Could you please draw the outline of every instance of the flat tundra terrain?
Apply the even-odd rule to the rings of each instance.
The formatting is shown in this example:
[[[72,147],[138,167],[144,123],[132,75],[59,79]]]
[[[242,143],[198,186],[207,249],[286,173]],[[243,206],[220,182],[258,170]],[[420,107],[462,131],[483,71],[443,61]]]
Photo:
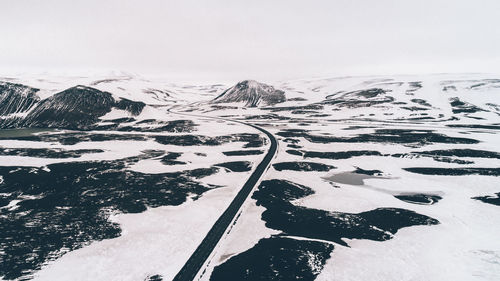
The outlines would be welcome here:
[[[268,82],[244,80],[232,84],[184,85],[127,75],[103,77],[0,77],[0,280],[128,280],[132,281],[193,280],[500,280],[500,77],[475,74],[432,75],[347,77]]]

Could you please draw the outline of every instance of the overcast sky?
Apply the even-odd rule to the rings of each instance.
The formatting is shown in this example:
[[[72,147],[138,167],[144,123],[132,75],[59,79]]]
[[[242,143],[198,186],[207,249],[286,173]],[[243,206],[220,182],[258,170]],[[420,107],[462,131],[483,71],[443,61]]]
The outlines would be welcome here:
[[[181,80],[224,80],[249,78],[262,79],[287,79],[326,76],[375,74],[457,72],[479,72],[500,73],[500,0],[486,0],[330,0],[320,1],[220,0],[178,1],[156,0],[149,1],[101,0],[70,1],[66,0],[0,0],[0,68],[2,72],[37,71],[65,72],[123,70],[148,75],[154,74]]]

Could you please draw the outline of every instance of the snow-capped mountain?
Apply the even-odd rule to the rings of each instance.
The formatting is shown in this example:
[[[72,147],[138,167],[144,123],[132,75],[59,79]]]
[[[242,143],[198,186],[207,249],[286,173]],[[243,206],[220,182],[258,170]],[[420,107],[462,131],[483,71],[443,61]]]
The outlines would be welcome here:
[[[272,86],[268,85],[252,80],[245,80],[238,83],[234,86],[228,89],[221,94],[212,101],[214,103],[244,103],[246,107],[255,107],[263,105],[272,105],[283,102],[286,100],[284,92],[276,89]]]

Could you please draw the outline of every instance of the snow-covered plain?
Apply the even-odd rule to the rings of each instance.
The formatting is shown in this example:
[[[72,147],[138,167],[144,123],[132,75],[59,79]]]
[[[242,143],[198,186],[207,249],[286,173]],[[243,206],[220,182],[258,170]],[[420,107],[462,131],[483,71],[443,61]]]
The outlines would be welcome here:
[[[128,166],[126,170],[147,174],[172,173],[211,167],[221,162],[248,161],[255,167],[264,154],[231,156],[222,152],[256,149],[266,151],[266,145],[257,148],[243,147],[246,142],[232,141],[213,146],[162,144],[153,137],[159,136],[199,135],[208,137],[259,133],[250,126],[214,118],[223,118],[248,122],[264,128],[277,137],[280,146],[272,164],[285,163],[286,169],[271,167],[261,181],[282,180],[308,187],[313,192],[288,202],[300,210],[321,210],[333,217],[344,214],[358,214],[382,208],[406,210],[437,220],[436,224],[415,224],[389,231],[383,240],[341,237],[343,244],[310,233],[298,235],[287,226],[276,227],[272,219],[263,215],[269,207],[259,203],[259,197],[248,198],[234,225],[222,239],[198,276],[199,280],[217,280],[217,274],[226,274],[224,264],[246,267],[253,274],[260,274],[272,267],[278,280],[287,269],[269,259],[268,268],[237,263],[239,255],[257,249],[259,240],[277,237],[320,242],[334,247],[323,263],[315,252],[307,252],[311,275],[303,279],[333,280],[498,280],[500,276],[500,225],[499,206],[472,198],[499,193],[500,141],[500,104],[498,100],[500,81],[496,76],[479,74],[440,75],[378,77],[348,77],[276,81],[272,86],[285,92],[287,101],[269,106],[245,107],[245,103],[216,104],[209,102],[231,85],[186,86],[125,75],[103,78],[87,77],[15,78],[14,82],[40,88],[42,98],[78,84],[93,87],[118,97],[147,103],[145,108],[131,124],[139,128],[147,128],[140,120],[153,119],[159,121],[192,120],[196,125],[192,132],[139,132],[148,138],[144,140],[83,141],[75,144],[63,144],[57,141],[0,139],[0,148],[36,148],[69,150],[100,149],[104,152],[84,154],[77,158],[43,158],[32,156],[0,155],[0,166],[42,167],[55,163],[116,160],[139,155],[146,150],[158,150],[180,154],[175,165],[163,164],[159,156],[142,159]],[[195,180],[206,186],[222,186],[190,197],[181,205],[152,207],[140,213],[122,213],[112,209],[109,220],[118,224],[122,231],[119,237],[83,243],[82,247],[50,259],[40,269],[28,274],[36,280],[146,280],[160,274],[164,280],[172,279],[249,176],[252,171],[234,172],[221,168],[218,172]],[[127,111],[115,109],[101,118],[101,124],[110,124],[113,119],[132,117]],[[426,203],[400,199],[414,194],[439,197],[436,202]],[[292,168],[296,162],[318,163],[327,168],[306,170],[303,166]],[[88,131],[86,134],[106,134],[135,135],[138,131]],[[11,209],[27,197],[22,196],[11,201],[1,209]],[[421,172],[407,168],[429,168],[429,172]],[[391,220],[383,222],[389,225],[399,223]],[[233,281],[243,277],[235,274]]]
[[[402,170],[403,167],[484,167],[499,168],[499,158],[461,158],[475,164],[461,164],[438,162],[431,157],[421,157],[414,155],[391,157],[386,155],[424,151],[454,149],[472,149],[499,152],[500,138],[498,134],[499,112],[496,107],[500,86],[499,81],[465,75],[457,76],[436,75],[416,77],[361,77],[292,81],[282,83],[280,88],[286,91],[288,99],[297,99],[275,107],[297,107],[286,110],[275,110],[227,108],[223,114],[242,119],[276,112],[272,121],[258,118],[254,122],[276,134],[283,130],[306,130],[314,135],[331,136],[340,138],[373,133],[378,129],[393,129],[430,130],[450,137],[478,139],[478,144],[436,143],[395,143],[371,141],[363,142],[313,142],[299,136],[294,143],[304,151],[337,152],[367,150],[380,152],[383,156],[357,156],[346,159],[306,158],[288,153],[286,138],[282,136],[279,153],[274,162],[312,161],[338,167],[327,172],[281,171],[270,170],[264,179],[284,179],[313,188],[316,193],[293,203],[299,206],[336,212],[359,213],[383,207],[407,209],[439,220],[440,224],[432,226],[414,226],[399,230],[389,241],[355,240],[345,239],[349,247],[337,245],[316,280],[495,280],[500,278],[500,244],[495,237],[500,233],[498,207],[470,198],[498,192],[499,177],[474,175],[456,176],[418,175]],[[292,113],[304,106],[323,101],[328,95],[341,96],[345,93],[381,87],[395,99],[391,102],[357,107],[353,106],[312,108],[314,112]],[[222,264],[236,252],[244,252],[257,243],[255,219],[240,219],[220,248],[219,253],[203,278],[209,280],[211,269],[218,264]],[[385,176],[367,180],[361,185],[329,182],[327,176],[355,170],[358,166],[366,170],[381,170]],[[426,193],[441,196],[442,200],[432,205],[413,204],[397,199],[394,194]],[[449,100],[456,97],[482,109],[476,112],[454,113]],[[265,209],[249,203],[242,216],[260,216]],[[400,109],[409,104],[418,104],[422,100],[429,104],[422,111]],[[421,81],[421,87],[408,93],[408,82]],[[260,232],[260,239],[276,234],[275,228]],[[444,87],[452,87],[456,89],[444,91]],[[411,119],[417,117],[433,117],[424,119]],[[252,245],[242,241],[254,241]],[[466,128],[471,125],[481,125],[476,127]]]

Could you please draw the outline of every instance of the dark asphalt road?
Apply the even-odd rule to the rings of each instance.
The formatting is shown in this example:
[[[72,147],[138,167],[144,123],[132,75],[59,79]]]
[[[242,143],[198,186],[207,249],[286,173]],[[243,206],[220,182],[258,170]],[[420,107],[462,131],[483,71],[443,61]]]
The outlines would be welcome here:
[[[228,207],[212,227],[203,240],[182,268],[174,278],[174,281],[189,281],[193,280],[201,269],[203,265],[210,255],[221,238],[228,228],[244,202],[250,194],[256,184],[268,167],[277,150],[277,141],[273,135],[266,130],[254,125],[239,121],[214,117],[212,118],[228,121],[240,123],[254,128],[262,132],[267,135],[271,142],[270,148],[264,158],[259,164]],[[178,114],[195,116],[206,118],[209,116],[202,116],[191,114],[173,112]]]

